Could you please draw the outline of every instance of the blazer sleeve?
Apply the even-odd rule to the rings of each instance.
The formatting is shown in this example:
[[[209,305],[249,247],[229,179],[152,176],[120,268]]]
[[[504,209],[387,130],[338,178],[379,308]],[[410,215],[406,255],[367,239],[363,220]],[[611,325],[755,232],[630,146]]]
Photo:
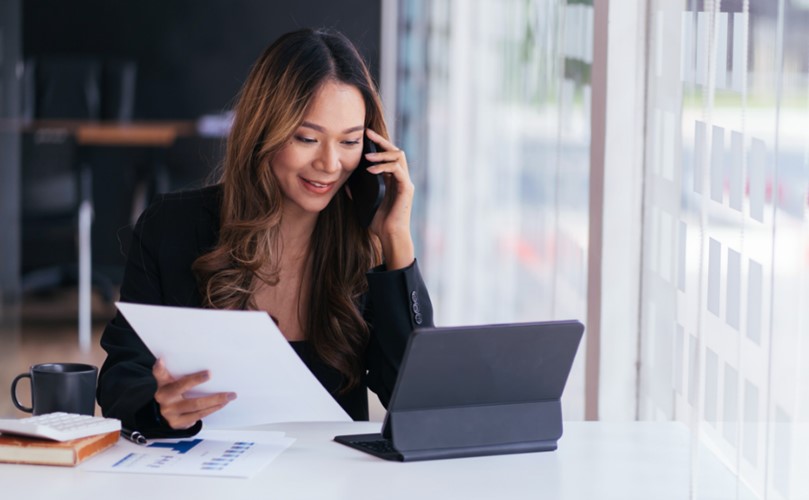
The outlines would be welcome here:
[[[195,434],[201,429],[201,421],[191,428],[179,431],[172,429],[160,414],[159,406],[153,398],[158,386],[151,372],[155,359],[119,311],[107,326],[101,337],[101,346],[107,353],[107,357],[100,371],[97,392],[98,401],[104,416],[120,419],[123,426],[140,432],[148,437],[183,437]],[[163,227],[164,217],[159,216],[161,202],[158,201],[146,210],[135,225],[121,289],[120,301],[147,304],[164,304],[158,258],[164,233]]]
[[[370,338],[366,353],[367,381],[368,387],[376,393],[387,409],[410,333],[417,328],[434,326],[431,300],[419,270],[416,260],[410,266],[401,270],[386,271],[381,266],[367,274],[369,288],[365,301],[364,317],[370,326]]]

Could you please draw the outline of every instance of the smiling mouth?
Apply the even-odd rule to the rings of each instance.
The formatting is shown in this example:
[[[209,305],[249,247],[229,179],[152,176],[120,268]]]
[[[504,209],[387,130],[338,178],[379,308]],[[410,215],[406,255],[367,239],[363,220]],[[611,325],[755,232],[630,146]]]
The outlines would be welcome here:
[[[321,183],[307,179],[302,179],[307,183],[313,186],[321,189],[330,187],[333,183]]]
[[[319,195],[329,193],[333,187],[337,182],[319,182],[311,180],[306,178],[300,177],[303,187],[308,191],[315,194]]]

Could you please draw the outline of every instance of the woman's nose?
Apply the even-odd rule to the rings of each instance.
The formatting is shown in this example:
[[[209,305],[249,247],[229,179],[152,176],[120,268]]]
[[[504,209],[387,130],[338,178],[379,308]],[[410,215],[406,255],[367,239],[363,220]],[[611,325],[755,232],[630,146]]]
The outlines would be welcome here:
[[[339,171],[341,167],[341,163],[339,155],[335,148],[329,145],[324,145],[319,155],[314,163],[315,168],[321,171],[329,173]]]

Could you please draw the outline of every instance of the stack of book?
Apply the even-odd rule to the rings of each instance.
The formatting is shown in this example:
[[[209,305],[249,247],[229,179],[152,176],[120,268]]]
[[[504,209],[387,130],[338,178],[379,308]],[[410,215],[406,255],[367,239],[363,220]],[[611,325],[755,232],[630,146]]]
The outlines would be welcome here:
[[[0,419],[0,462],[11,463],[73,466],[94,455],[112,446],[118,441],[120,434],[120,422],[114,419],[63,414],[52,414],[24,419]]]

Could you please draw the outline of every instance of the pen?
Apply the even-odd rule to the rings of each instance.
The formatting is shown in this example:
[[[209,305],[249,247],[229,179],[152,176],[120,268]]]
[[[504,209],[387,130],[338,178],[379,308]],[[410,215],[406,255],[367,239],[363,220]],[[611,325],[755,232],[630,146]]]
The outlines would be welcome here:
[[[147,439],[139,431],[127,429],[128,428],[121,428],[121,434],[123,437],[136,444],[143,445],[147,444]]]

